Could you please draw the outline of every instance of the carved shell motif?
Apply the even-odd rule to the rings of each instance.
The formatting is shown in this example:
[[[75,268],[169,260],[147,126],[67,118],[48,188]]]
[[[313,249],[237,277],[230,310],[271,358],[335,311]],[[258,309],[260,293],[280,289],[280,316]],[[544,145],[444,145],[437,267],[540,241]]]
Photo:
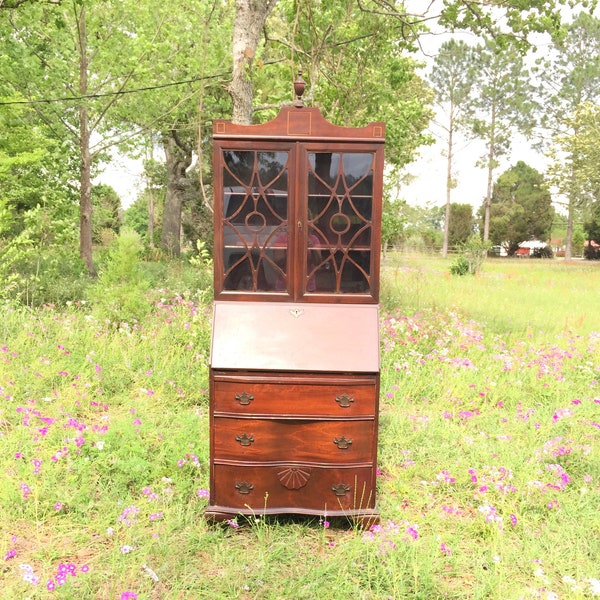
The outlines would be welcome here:
[[[278,479],[283,486],[289,489],[298,489],[304,487],[310,478],[311,474],[311,470],[307,468],[289,467],[277,472]]]

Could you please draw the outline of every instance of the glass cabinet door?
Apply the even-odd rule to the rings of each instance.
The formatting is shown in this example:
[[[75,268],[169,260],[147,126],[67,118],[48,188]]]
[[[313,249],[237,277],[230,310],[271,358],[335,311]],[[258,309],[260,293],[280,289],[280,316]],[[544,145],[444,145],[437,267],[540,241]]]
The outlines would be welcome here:
[[[355,294],[371,294],[373,285],[372,276],[373,206],[375,154],[371,152],[307,152],[307,248],[304,293]]]
[[[289,240],[288,229],[290,216],[289,197],[289,172],[290,152],[286,150],[222,150],[222,184],[223,188],[220,220],[222,224],[222,244],[221,255],[223,290],[273,293],[286,292],[290,287],[289,255],[293,240]]]

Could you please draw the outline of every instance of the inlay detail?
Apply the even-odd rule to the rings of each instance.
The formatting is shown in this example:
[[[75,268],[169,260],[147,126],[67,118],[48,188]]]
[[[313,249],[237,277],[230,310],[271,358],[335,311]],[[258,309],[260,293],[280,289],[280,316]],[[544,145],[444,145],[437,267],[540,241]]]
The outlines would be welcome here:
[[[283,486],[289,489],[300,489],[306,485],[311,476],[311,471],[309,468],[289,467],[278,472],[277,475],[279,480]]]

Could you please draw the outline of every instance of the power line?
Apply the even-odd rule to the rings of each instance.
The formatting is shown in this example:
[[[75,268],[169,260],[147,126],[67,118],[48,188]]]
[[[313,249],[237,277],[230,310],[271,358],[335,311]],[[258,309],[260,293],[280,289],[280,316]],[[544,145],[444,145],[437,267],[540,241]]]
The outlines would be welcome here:
[[[231,75],[232,71],[230,70],[224,72],[180,81],[126,90],[77,96],[29,100],[0,101],[0,106],[19,105],[48,104],[63,102],[79,101],[89,99],[96,99],[142,92],[195,83],[204,80],[223,78]],[[279,59],[263,63],[265,66],[282,62],[288,59]]]
[[[78,101],[89,99],[93,99],[137,93],[193,83],[204,80],[222,77],[230,73],[221,73],[202,77],[198,77],[182,81],[160,84],[127,90],[122,90],[113,92],[99,93],[77,96],[62,97],[47,99],[24,100],[14,101],[0,102],[0,106],[17,105],[48,104],[61,102]]]
[[[12,101],[0,101],[0,106],[19,105],[48,104],[61,102],[78,101],[88,99],[95,99],[142,92],[193,83],[204,80],[215,79],[232,75],[232,69],[222,73],[193,78],[186,80],[127,90],[86,95],[55,98],[49,99],[26,100]],[[373,32],[338,42],[329,45],[329,47],[334,47],[346,45],[372,37],[376,37],[377,33]],[[264,62],[263,66],[277,64],[283,62],[289,59],[283,58]],[[401,26],[397,26],[395,29],[401,28]]]

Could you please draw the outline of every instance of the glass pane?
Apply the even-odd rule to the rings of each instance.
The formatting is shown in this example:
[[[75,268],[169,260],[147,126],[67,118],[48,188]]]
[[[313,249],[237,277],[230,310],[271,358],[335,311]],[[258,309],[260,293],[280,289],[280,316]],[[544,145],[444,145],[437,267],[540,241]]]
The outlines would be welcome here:
[[[372,233],[373,153],[309,153],[308,196],[309,254],[306,292],[368,293],[370,289],[370,254]],[[310,257],[311,248],[319,250],[320,260],[311,262]]]
[[[223,258],[225,289],[269,292],[285,290],[287,286],[287,238],[288,202],[288,152],[248,151],[224,151],[223,188]]]
[[[370,251],[352,251],[347,253],[347,259],[342,266],[341,277],[341,291],[349,293],[365,293],[369,291],[370,287]]]

